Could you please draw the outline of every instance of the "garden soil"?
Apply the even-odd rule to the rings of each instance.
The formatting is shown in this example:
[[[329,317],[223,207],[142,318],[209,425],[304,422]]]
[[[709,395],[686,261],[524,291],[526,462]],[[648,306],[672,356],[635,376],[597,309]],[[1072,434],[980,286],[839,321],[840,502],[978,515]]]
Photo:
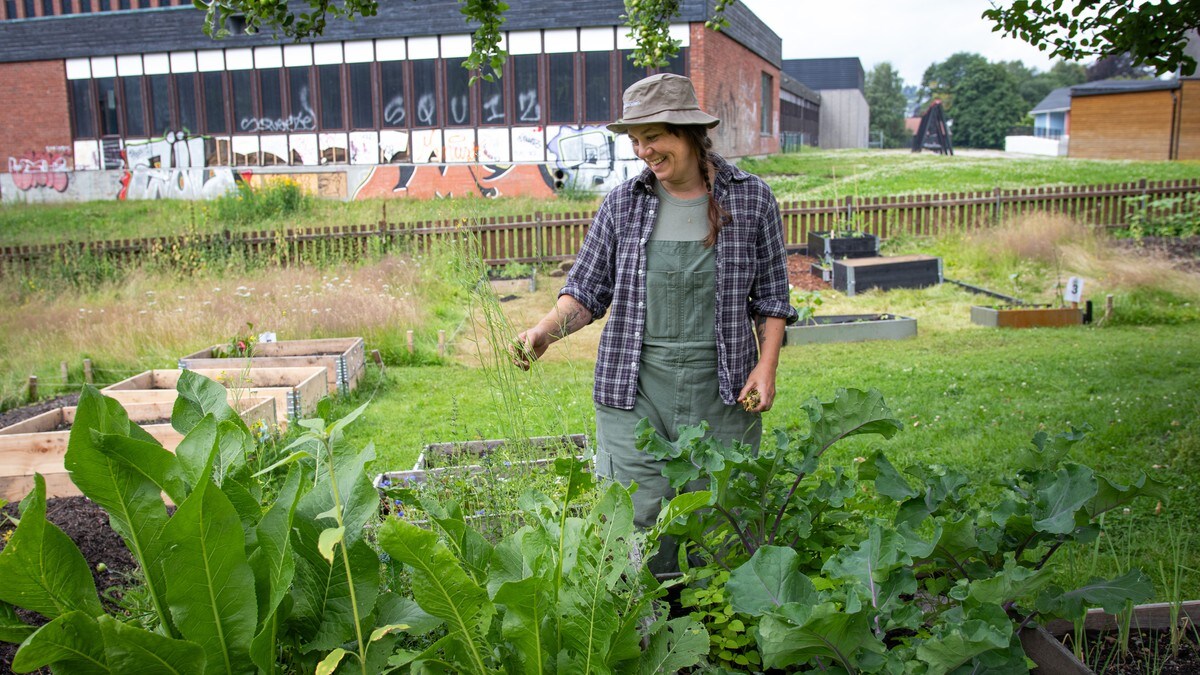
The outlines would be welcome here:
[[[121,613],[116,602],[121,596],[123,588],[128,585],[135,568],[134,560],[120,537],[110,526],[107,514],[97,505],[85,496],[50,498],[47,503],[47,519],[58,527],[74,541],[87,561],[98,591],[108,612],[117,616]],[[11,673],[12,658],[18,645],[0,642],[0,673]],[[0,514],[0,551],[3,550],[14,527],[9,519]],[[39,616],[19,609],[17,614],[26,622],[36,625],[44,624],[45,620]],[[0,512],[15,518],[18,512],[17,504],[7,504]]]

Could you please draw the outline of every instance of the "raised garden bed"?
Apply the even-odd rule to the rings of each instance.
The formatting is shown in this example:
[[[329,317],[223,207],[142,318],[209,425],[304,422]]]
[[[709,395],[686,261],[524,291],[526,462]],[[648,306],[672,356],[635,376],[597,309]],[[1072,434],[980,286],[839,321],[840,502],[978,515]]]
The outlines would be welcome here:
[[[810,264],[810,271],[812,275],[820,278],[827,283],[832,283],[833,277],[832,267],[831,267],[818,262]]]
[[[453,467],[479,467],[484,460],[505,450],[510,442],[506,439],[457,442],[438,443],[426,445],[413,468],[426,470]],[[528,438],[522,445],[528,448],[532,454],[543,455],[558,448],[569,447],[577,448],[580,455],[589,448],[587,436],[582,434],[575,434],[567,436],[553,436]],[[546,458],[538,456],[527,461],[545,462]],[[551,455],[548,461],[552,461],[556,455]]]
[[[76,411],[74,405],[46,412],[0,430],[0,499],[19,500],[33,487],[33,473],[40,473],[45,477],[48,497],[59,497],[79,494],[63,464]],[[173,451],[184,437],[173,428],[169,421],[174,403],[173,399],[154,402],[125,405],[125,409],[131,421],[137,423],[167,449]],[[242,417],[249,426],[261,421],[271,424],[275,422],[275,400],[268,398],[247,398],[238,402]]]
[[[180,369],[222,369],[228,371],[239,370],[247,366],[247,360],[252,368],[297,367],[324,367],[327,371],[328,393],[333,394],[346,394],[357,387],[365,371],[365,343],[362,337],[300,340],[289,340],[255,344],[252,357],[220,357],[221,346],[213,346],[180,358],[178,364]]]
[[[1060,308],[1047,305],[1000,305],[998,306],[971,306],[971,323],[987,327],[1010,328],[1060,327],[1084,324],[1084,313],[1082,309],[1066,307]]]
[[[921,288],[942,283],[943,267],[941,257],[917,254],[904,256],[859,258],[832,261],[832,284],[835,290],[844,291],[849,297],[875,287],[884,290],[899,288]]]
[[[828,232],[810,232],[807,241],[808,248],[807,252],[809,256],[822,260],[837,260],[847,258],[877,257],[879,253],[879,240],[876,235],[844,231]]]
[[[277,421],[281,424],[308,416],[315,411],[317,403],[327,392],[326,370],[321,367],[283,367],[217,370],[203,369],[189,369],[224,385],[230,389],[232,398],[273,398],[276,402],[275,409]],[[146,371],[104,388],[102,393],[125,405],[168,400],[173,402],[177,395],[175,389],[182,370],[164,370]]]
[[[1117,642],[1119,618],[1100,609],[1089,610],[1083,622],[1084,640],[1082,651],[1087,655],[1089,663],[1081,662],[1066,644],[1075,638],[1075,627],[1071,622],[1060,620],[1022,631],[1021,640],[1027,655],[1038,664],[1039,672],[1069,675],[1087,675],[1112,672],[1181,674],[1200,672],[1200,646],[1193,628],[1200,624],[1200,601],[1182,602],[1179,615],[1186,628],[1178,657],[1171,657],[1169,646],[1169,632],[1171,624],[1171,606],[1168,602],[1135,606],[1130,621],[1130,633],[1140,645],[1136,650],[1132,639],[1130,654],[1122,660],[1113,650],[1120,649]],[[1095,671],[1090,665],[1109,663],[1110,669]]]
[[[795,345],[840,342],[854,342],[872,340],[896,340],[917,336],[917,319],[890,314],[855,314],[843,315],[813,316],[809,322],[787,327],[785,334],[785,345]]]

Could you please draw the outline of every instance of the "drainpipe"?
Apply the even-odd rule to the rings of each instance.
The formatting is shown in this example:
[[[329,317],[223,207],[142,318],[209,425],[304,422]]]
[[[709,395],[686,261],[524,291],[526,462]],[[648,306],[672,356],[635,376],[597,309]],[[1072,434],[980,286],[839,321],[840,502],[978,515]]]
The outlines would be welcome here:
[[[1178,159],[1178,127],[1180,120],[1180,116],[1179,112],[1180,102],[1179,90],[1171,90],[1172,102],[1172,112],[1168,152],[1168,160],[1174,160]]]

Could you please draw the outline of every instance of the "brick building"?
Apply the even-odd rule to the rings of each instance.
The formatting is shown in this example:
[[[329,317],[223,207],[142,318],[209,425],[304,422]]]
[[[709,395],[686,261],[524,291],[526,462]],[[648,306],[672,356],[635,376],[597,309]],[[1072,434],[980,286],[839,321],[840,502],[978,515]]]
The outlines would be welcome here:
[[[548,194],[565,185],[604,192],[640,170],[626,136],[614,136],[602,126],[618,116],[623,87],[655,70],[634,67],[627,58],[633,48],[619,19],[625,8],[619,0],[578,3],[514,0],[505,15],[505,45],[510,55],[502,79],[468,85],[469,73],[460,67],[472,44],[457,3],[446,0],[381,0],[378,16],[330,23],[321,39],[287,44],[268,35],[239,35],[213,42],[201,30],[203,14],[185,0],[0,0],[0,90],[9,104],[0,122],[0,201],[212,197],[243,180],[254,183],[282,173],[327,197]],[[723,119],[712,133],[717,150],[731,158],[779,151],[781,39],[740,3],[729,8],[730,27],[719,33],[703,28],[713,0],[685,0],[671,34],[684,46],[666,70],[692,76],[702,107]]]

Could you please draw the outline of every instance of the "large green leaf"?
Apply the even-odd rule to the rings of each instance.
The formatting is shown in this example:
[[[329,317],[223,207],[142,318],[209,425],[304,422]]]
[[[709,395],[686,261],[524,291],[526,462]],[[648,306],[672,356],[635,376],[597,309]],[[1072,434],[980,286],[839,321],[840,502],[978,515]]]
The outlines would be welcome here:
[[[129,468],[139,473],[155,485],[175,503],[181,503],[186,497],[190,488],[177,457],[156,441],[152,442],[142,441],[122,434],[107,434],[98,432],[93,434],[93,440],[95,447],[108,456],[122,461]]]
[[[1135,569],[1113,580],[1093,579],[1083,586],[1064,592],[1054,589],[1042,594],[1036,604],[1038,610],[1045,614],[1073,620],[1083,616],[1088,608],[1100,606],[1106,613],[1115,614],[1123,610],[1128,603],[1142,603],[1153,597],[1154,591],[1152,584],[1141,570]]]
[[[855,435],[877,433],[888,439],[902,428],[902,424],[894,417],[877,390],[838,389],[832,402],[823,403],[814,398],[803,404],[811,423],[809,442],[811,447],[822,450],[843,438]]]
[[[105,434],[126,435],[132,433],[125,410],[115,401],[102,396],[92,386],[85,386],[78,405],[64,461],[73,481],[83,494],[99,505],[108,513],[111,526],[122,537],[144,575],[147,591],[159,617],[169,634],[176,635],[167,608],[161,558],[162,545],[158,538],[167,521],[166,506],[162,499],[160,486],[116,455],[124,455],[117,447],[121,439],[105,437],[103,443],[115,456],[108,455],[98,447],[94,431]]]
[[[1007,601],[1019,598],[1035,596],[1052,579],[1052,570],[1045,568],[1039,570],[1017,564],[1010,556],[1006,559],[1004,568],[992,577],[971,583],[969,595],[977,603],[1001,605]]]
[[[1076,526],[1077,514],[1098,492],[1098,483],[1091,469],[1085,466],[1076,464],[1067,464],[1054,473],[1052,478],[1046,478],[1039,484],[1032,511],[1035,530],[1052,534],[1065,534],[1071,532]]]
[[[614,587],[624,572],[629,569],[630,541],[634,533],[632,501],[627,490],[617,483],[611,483],[593,508],[580,535],[576,550],[576,564],[571,574],[564,577],[560,597],[563,615],[561,630],[562,643],[585,672],[612,667],[605,662],[611,652],[612,640],[620,628],[620,620]]]
[[[885,647],[870,630],[867,613],[861,612],[852,614],[842,611],[830,602],[814,606],[802,625],[769,615],[763,617],[757,630],[757,639],[764,666],[771,668],[785,668],[804,664],[818,657],[827,660],[832,659],[850,670],[864,652],[881,653]]]
[[[649,644],[639,659],[638,673],[642,675],[653,675],[661,673],[674,673],[696,665],[709,649],[709,634],[699,622],[689,617],[680,617],[669,621],[659,630],[651,636]]]
[[[1145,496],[1164,499],[1169,497],[1170,490],[1167,485],[1155,479],[1147,477],[1144,473],[1140,473],[1136,479],[1127,486],[1114,483],[1101,476],[1097,476],[1098,488],[1096,495],[1087,503],[1086,507],[1089,514],[1093,519],[1108,511],[1125,506],[1135,498]]]
[[[24,503],[19,524],[0,556],[0,601],[35,612],[51,620],[74,610],[93,617],[103,613],[87,562],[69,537],[46,519],[45,481],[41,474],[35,474],[33,491]]]
[[[206,415],[194,423],[176,448],[175,453],[188,483],[193,486],[210,479],[205,473],[211,465],[210,459],[214,454],[214,449],[218,447],[218,421],[213,415]]]
[[[1037,432],[1031,442],[1031,447],[1027,448],[1018,456],[1018,464],[1019,468],[1030,471],[1056,470],[1069,454],[1074,445],[1082,440],[1085,436],[1084,431],[1073,429],[1069,432],[1060,433],[1051,438],[1045,431]]]
[[[763,546],[756,551],[750,560],[733,571],[726,586],[730,604],[735,611],[756,616],[761,616],[788,605],[811,606],[817,602],[817,593],[812,581],[800,570],[801,561],[795,550],[786,547],[772,546]]]
[[[14,672],[24,673],[52,665],[54,673],[79,674],[108,674],[112,672],[106,659],[104,641],[100,627],[95,618],[80,611],[72,611],[62,615],[40,628],[24,642],[13,659],[12,667]]]
[[[250,668],[249,645],[256,631],[257,613],[254,578],[246,556],[244,535],[238,515],[223,493],[211,482],[202,480],[175,513],[163,531],[163,540],[172,546],[164,556],[163,569],[167,584],[167,598],[173,619],[183,637],[201,645],[207,658],[206,673],[240,673]]]
[[[371,479],[365,468],[375,457],[374,445],[369,444],[358,454],[341,451],[334,451],[334,471],[342,504],[342,514],[346,545],[350,546],[360,539],[367,523],[375,519],[379,504],[379,492],[371,485]],[[321,457],[319,478],[316,485],[302,497],[296,512],[298,518],[313,521],[323,518],[322,530],[326,527],[336,527],[337,523],[333,516],[334,503],[332,485],[328,477],[326,457]]]
[[[911,563],[911,559],[903,555],[904,547],[902,537],[893,530],[883,530],[878,524],[872,524],[868,530],[868,537],[855,548],[845,548],[825,563],[822,571],[835,578],[850,580],[856,583],[862,593],[866,594],[872,607],[882,611],[885,591],[883,586],[893,570]]]
[[[858,475],[861,480],[873,480],[877,491],[881,494],[897,501],[903,501],[917,496],[919,492],[909,484],[885,456],[881,450],[876,450],[859,466]]]
[[[389,518],[379,532],[379,545],[394,559],[412,567],[413,596],[424,611],[444,621],[451,640],[448,649],[463,672],[478,673],[489,672],[484,662],[491,649],[487,639],[488,626],[495,609],[484,588],[472,581],[459,566],[454,557],[446,547],[438,541],[436,534],[395,518]]]
[[[1013,636],[1013,624],[1000,605],[986,604],[971,609],[957,621],[945,621],[938,624],[939,630],[921,643],[916,650],[918,658],[931,666],[931,672],[949,672],[961,665],[969,663],[982,653],[1007,648]]]
[[[538,576],[530,576],[518,581],[507,582],[500,586],[494,598],[495,603],[504,607],[501,635],[513,646],[513,653],[518,663],[518,671],[524,673],[555,673],[553,656],[557,650],[555,642],[557,635],[558,618],[557,605],[552,594],[552,581]]]
[[[140,675],[190,675],[205,671],[205,655],[201,646],[193,642],[169,638],[119,621],[108,616],[102,616],[99,620],[100,631],[103,637],[107,662],[113,673],[136,673]]]
[[[227,421],[240,426],[244,431],[248,430],[238,414],[227,402],[228,390],[225,386],[206,377],[188,370],[182,370],[176,388],[178,393],[172,414],[172,426],[180,433],[187,434],[207,415],[213,415],[218,422]]]
[[[298,556],[292,594],[295,602],[291,621],[295,622],[297,635],[302,639],[306,650],[328,651],[355,637],[355,606],[360,620],[365,618],[373,611],[380,587],[380,570],[378,554],[361,538],[348,546],[339,546],[331,562],[323,557],[319,548],[320,531],[316,524],[301,517],[298,511],[293,523],[293,546]]]
[[[290,541],[293,519],[300,494],[301,472],[297,467],[292,467],[276,500],[256,525],[257,545],[252,551],[248,560],[254,573],[257,603],[257,616],[262,620],[271,615],[288,592],[295,572],[295,560]]]
[[[5,602],[0,602],[0,641],[19,644],[36,631],[36,627],[25,623],[19,617],[12,606]]]

